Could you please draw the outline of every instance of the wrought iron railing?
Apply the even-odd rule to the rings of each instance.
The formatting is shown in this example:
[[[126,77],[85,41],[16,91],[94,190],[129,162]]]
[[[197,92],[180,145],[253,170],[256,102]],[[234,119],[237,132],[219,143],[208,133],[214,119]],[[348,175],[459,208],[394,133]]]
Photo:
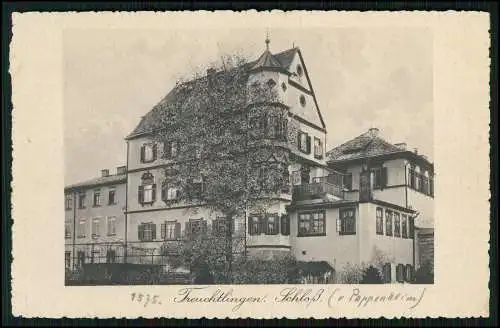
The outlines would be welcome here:
[[[328,195],[333,195],[339,197],[343,197],[343,189],[341,183],[335,184],[331,178],[327,177],[316,177],[318,178],[313,178],[312,183],[303,184],[294,186],[294,199],[299,200],[319,198]]]

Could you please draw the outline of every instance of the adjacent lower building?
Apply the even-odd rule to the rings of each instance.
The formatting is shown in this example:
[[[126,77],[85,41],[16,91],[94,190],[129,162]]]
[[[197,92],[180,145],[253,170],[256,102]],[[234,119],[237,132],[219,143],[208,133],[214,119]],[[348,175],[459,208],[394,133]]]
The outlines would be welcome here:
[[[87,263],[93,263],[114,262],[123,256],[126,228],[125,216],[126,202],[126,184],[127,178],[125,165],[116,168],[116,174],[110,174],[108,169],[102,170],[100,177],[79,183],[66,186],[64,190],[65,204],[65,268],[72,270],[76,269]]]

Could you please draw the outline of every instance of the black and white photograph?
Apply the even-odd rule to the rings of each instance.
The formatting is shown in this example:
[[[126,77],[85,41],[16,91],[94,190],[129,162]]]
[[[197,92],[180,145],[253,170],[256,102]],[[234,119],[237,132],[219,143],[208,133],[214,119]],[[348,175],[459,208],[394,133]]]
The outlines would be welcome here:
[[[62,32],[64,167],[64,265],[66,286],[125,285],[350,284],[434,284],[434,186],[440,175],[434,169],[433,31],[422,27],[380,28],[359,27],[299,29],[294,26],[228,29],[67,29]]]

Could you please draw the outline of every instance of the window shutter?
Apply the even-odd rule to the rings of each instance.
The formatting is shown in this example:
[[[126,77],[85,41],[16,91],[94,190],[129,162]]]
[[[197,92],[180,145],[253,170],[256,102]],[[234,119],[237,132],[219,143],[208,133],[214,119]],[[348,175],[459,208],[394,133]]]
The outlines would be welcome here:
[[[156,198],[156,184],[153,184],[152,187],[152,202],[155,202]]]
[[[311,136],[307,135],[307,139],[306,137],[307,141],[306,141],[307,143],[306,145],[307,147],[306,151],[308,155],[309,154],[311,153]]]
[[[345,177],[346,181],[345,182],[345,186],[348,190],[352,190],[352,173],[348,173]]]
[[[164,222],[165,223],[161,223],[161,240],[165,240],[166,238],[166,223]]]
[[[152,148],[153,154],[153,161],[157,159],[157,145],[155,142],[153,145],[153,150]]]
[[[298,149],[300,150],[302,149],[301,138],[302,132],[299,132],[297,135]]]
[[[253,227],[253,223],[252,218],[250,215],[248,218],[248,225],[247,223],[248,229],[247,227],[249,234],[250,235],[254,235],[252,227]]]
[[[145,145],[141,146],[140,153],[140,162],[143,163],[145,162],[145,146],[143,146]]]
[[[180,238],[181,232],[181,226],[180,222],[175,222],[175,238],[178,239]]]
[[[208,229],[208,225],[206,220],[202,219],[201,223],[202,227],[202,232],[205,233],[206,233]]]
[[[179,199],[180,197],[180,190],[178,189],[176,189],[176,199]]]
[[[381,171],[381,185],[382,187],[386,187],[388,183],[388,180],[387,167],[383,167]]]
[[[141,223],[138,227],[138,240],[142,241],[143,239],[143,228],[144,228],[142,224]]]
[[[167,184],[163,183],[161,189],[161,200],[164,201],[167,199],[166,194],[166,185]]]
[[[185,224],[185,235],[188,236],[191,234],[191,228],[190,221],[186,221]]]
[[[144,190],[143,186],[139,186],[138,189],[138,202],[141,204],[145,203],[144,202]]]
[[[151,223],[152,236],[152,240],[156,240],[156,224]]]
[[[170,141],[166,141],[164,144],[164,156],[168,158],[170,158],[172,154],[172,150],[171,147],[172,143]]]
[[[341,232],[341,219],[339,219],[341,218],[337,219],[337,232]]]

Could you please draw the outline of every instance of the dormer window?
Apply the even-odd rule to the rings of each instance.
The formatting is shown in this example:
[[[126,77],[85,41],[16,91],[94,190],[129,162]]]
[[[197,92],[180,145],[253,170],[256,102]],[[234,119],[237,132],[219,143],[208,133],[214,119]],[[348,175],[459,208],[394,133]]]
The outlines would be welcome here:
[[[303,70],[300,64],[298,66],[297,64],[296,72],[297,70],[297,75],[300,77],[302,77],[303,73]]]
[[[301,95],[299,99],[300,101],[300,105],[301,103],[302,107],[305,107],[306,103],[306,100],[304,95]]]

